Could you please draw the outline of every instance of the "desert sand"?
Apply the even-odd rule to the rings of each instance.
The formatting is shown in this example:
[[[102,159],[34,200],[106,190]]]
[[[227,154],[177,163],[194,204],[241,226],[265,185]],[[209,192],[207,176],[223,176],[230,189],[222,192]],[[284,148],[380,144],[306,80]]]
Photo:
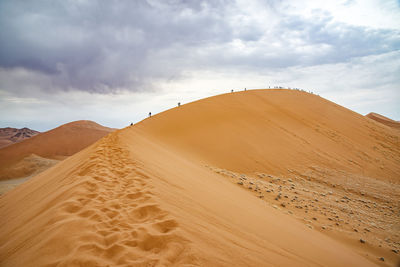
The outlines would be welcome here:
[[[8,127],[6,128],[0,128],[0,148],[2,148],[11,144],[19,142],[29,138],[36,135],[40,133],[40,132],[26,128],[22,128],[20,129]]]
[[[102,126],[92,121],[75,121],[61,126],[46,132],[40,133],[30,138],[0,149],[0,180],[5,180],[9,179],[22,178],[34,175],[52,166],[60,160],[64,159],[87,147],[114,130],[110,128]]]
[[[0,197],[0,266],[380,266],[393,266],[399,262],[400,231],[400,153],[399,132],[315,95],[293,90],[250,90],[211,97],[166,111],[127,128],[113,132],[95,143],[27,181]]]
[[[399,121],[395,121],[382,115],[372,112],[366,115],[366,117],[367,117],[378,122],[390,127],[396,129],[400,130],[400,123]]]

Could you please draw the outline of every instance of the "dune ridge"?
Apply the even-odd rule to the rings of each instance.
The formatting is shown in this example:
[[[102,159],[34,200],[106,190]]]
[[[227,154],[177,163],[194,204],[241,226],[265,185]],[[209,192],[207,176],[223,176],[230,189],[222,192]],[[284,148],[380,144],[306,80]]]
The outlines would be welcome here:
[[[399,207],[392,198],[398,191],[399,156],[398,135],[384,127],[371,122],[362,116],[316,96],[296,91],[280,90],[256,90],[217,96],[187,104],[147,119],[138,124],[114,132],[0,197],[0,215],[8,218],[0,222],[0,264],[6,266],[231,266],[374,266],[395,263],[399,256],[389,250],[389,246],[398,247],[398,234],[395,230]],[[371,205],[370,200],[377,202],[377,210],[360,207],[359,217],[334,218],[324,231],[315,229],[318,225],[312,221],[305,224],[289,206],[277,206],[283,202],[269,198],[267,190],[274,190],[274,193],[298,195],[298,204],[305,215],[305,204],[321,209],[318,192],[332,186],[332,198],[337,198],[345,191],[345,205],[351,205],[353,195]],[[334,239],[326,231],[343,231],[336,223],[343,224],[365,218],[365,213],[377,213],[382,204],[386,215],[396,223],[384,233],[394,233],[393,240],[380,249],[374,247],[373,239],[380,226],[373,227],[366,244],[359,243],[360,236],[350,236],[353,241]],[[364,181],[372,181],[373,186],[385,185],[383,191],[371,191]],[[385,262],[380,261],[377,254],[386,251]],[[312,214],[322,221],[323,214]],[[359,184],[351,187],[355,178]],[[366,190],[363,195],[356,190]],[[307,203],[310,195],[313,202]]]
[[[2,256],[13,260],[2,262],[6,265],[35,266],[51,265],[64,266],[73,266],[78,265],[93,266],[100,264],[122,265],[128,261],[135,265],[151,264],[155,262],[164,263],[154,256],[160,254],[166,257],[165,261],[171,263],[183,263],[191,257],[184,244],[189,242],[174,231],[177,225],[176,221],[168,217],[168,213],[162,210],[152,196],[151,187],[147,182],[149,178],[136,166],[137,164],[128,158],[126,149],[116,145],[119,135],[113,135],[105,138],[90,149],[62,162],[59,166],[48,171],[23,184],[5,196],[34,199],[41,198],[43,203],[49,201],[53,204],[44,211],[39,207],[19,215],[29,219],[34,228],[26,227],[23,232],[12,224],[21,218],[12,218],[5,224],[11,228],[1,234]],[[40,196],[40,188],[34,186],[34,185],[57,187],[57,191],[45,196]],[[38,251],[45,251],[49,258],[34,257]],[[21,190],[31,191],[29,195],[22,196]],[[19,255],[31,253],[30,257],[24,258]],[[18,250],[6,249],[18,246]],[[54,175],[54,179],[49,179],[48,175]],[[18,234],[14,233],[18,229]]]
[[[311,166],[318,166],[376,178],[399,182],[400,151],[399,134],[369,121],[359,114],[313,94],[294,90],[254,90],[222,95],[201,100],[164,112],[137,125],[144,133],[175,149],[195,157],[201,161],[218,167],[241,172],[267,171],[273,174],[290,174],[290,170],[309,171]]]
[[[367,117],[378,122],[390,127],[394,129],[400,130],[400,123],[399,121],[395,121],[382,115],[372,112],[366,115],[366,117]]]

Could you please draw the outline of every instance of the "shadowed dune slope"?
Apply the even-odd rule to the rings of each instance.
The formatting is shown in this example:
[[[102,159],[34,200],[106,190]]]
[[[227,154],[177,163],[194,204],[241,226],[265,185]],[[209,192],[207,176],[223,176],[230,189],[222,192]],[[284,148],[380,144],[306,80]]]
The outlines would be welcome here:
[[[368,147],[365,158],[381,155],[369,146],[399,138],[395,134],[377,126],[361,116],[318,97],[295,91],[257,90],[212,97],[173,109],[148,119],[134,126],[116,131],[0,197],[0,216],[8,219],[0,221],[0,265],[5,266],[375,266],[375,263],[354,252],[349,247],[307,227],[290,216],[282,213],[208,168],[206,164],[252,173],[260,169],[275,172],[285,172],[287,168],[306,168],[310,164],[324,164],[331,167],[341,167],[356,173],[365,163],[359,159],[357,152],[364,144]],[[398,142],[391,149],[379,178],[393,180],[398,169]],[[365,166],[367,172],[372,176],[378,175],[377,171]],[[357,160],[359,165],[348,163],[348,159]]]
[[[367,117],[378,122],[390,127],[394,128],[395,129],[399,129],[400,131],[400,123],[399,121],[395,121],[382,115],[375,113],[372,112],[366,115],[366,117]]]
[[[21,160],[34,154],[44,158],[53,159],[63,159],[68,156],[70,156],[90,145],[114,130],[115,129],[108,128],[91,121],[76,121],[74,122],[68,123],[46,132],[34,136],[21,142],[0,149],[0,179],[7,179],[26,176],[31,174],[34,170],[31,168],[13,168],[14,165],[19,163]]]

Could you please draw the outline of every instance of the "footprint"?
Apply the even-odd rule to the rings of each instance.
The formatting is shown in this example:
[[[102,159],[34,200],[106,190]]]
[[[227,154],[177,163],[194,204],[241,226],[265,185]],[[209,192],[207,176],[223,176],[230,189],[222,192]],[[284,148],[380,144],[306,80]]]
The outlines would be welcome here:
[[[95,214],[95,211],[93,210],[86,210],[81,212],[77,215],[83,218],[87,218]]]
[[[143,237],[138,242],[138,247],[143,250],[146,251],[151,251],[155,253],[159,253],[163,248],[165,248],[168,242],[168,236],[162,235],[152,235],[148,233],[145,233]]]
[[[89,217],[89,219],[96,222],[101,222],[102,220],[102,218],[99,214],[95,213]]]
[[[130,247],[136,247],[138,246],[138,242],[135,240],[126,240],[128,241],[124,241],[123,244]]]
[[[105,202],[106,199],[103,197],[101,196],[99,196],[95,199],[101,202]]]
[[[169,220],[161,221],[163,222],[154,223],[152,226],[161,233],[167,233],[173,230],[178,227],[178,223],[174,220],[170,219]]]
[[[89,164],[83,168],[81,170],[78,174],[78,175],[83,176],[87,175],[89,173],[93,170],[96,169],[96,163],[94,163],[90,161],[89,160]]]
[[[88,198],[93,199],[97,197],[99,195],[96,193],[90,193],[86,195]]]
[[[98,231],[97,232],[97,233],[103,236],[104,237],[105,237],[114,233],[115,232],[104,230],[100,230]]]
[[[137,208],[130,212],[131,218],[138,222],[141,222],[150,220],[155,219],[159,219],[165,216],[166,212],[163,211],[155,204],[151,205],[148,205]]]
[[[126,195],[126,198],[133,199],[137,199],[143,196],[143,193],[142,192],[138,192],[136,193],[131,193]]]
[[[109,246],[117,242],[121,237],[119,233],[117,232],[115,232],[111,234],[104,237],[105,242],[106,246]]]
[[[112,206],[112,208],[117,210],[121,209],[121,205],[118,203],[114,203],[110,205],[111,208]]]
[[[86,188],[90,191],[92,192],[98,189],[99,187],[96,183],[88,181],[87,181],[84,183]]]
[[[106,214],[108,218],[112,219],[118,215],[119,213],[115,211],[110,211],[112,210],[108,211],[107,210]]]
[[[66,203],[62,209],[63,210],[69,213],[76,213],[83,207],[81,206],[76,203],[67,203],[67,205]]]
[[[183,243],[181,242],[169,242],[167,246],[167,250],[165,254],[164,255],[165,259],[169,261],[170,263],[175,262],[179,260],[178,258],[182,255],[185,249],[185,247]]]
[[[93,177],[96,181],[100,182],[104,182],[107,180],[102,177],[100,176],[95,176]]]
[[[79,203],[83,206],[87,204],[93,200],[90,198],[80,198],[76,200],[80,202]]]

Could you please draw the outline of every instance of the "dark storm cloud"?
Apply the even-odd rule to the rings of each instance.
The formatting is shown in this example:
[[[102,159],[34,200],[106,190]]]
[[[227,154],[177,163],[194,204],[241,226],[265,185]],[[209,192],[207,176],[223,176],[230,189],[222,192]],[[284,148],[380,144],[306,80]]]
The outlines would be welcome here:
[[[66,88],[70,87],[85,90],[99,91],[122,87],[131,87],[153,77],[153,73],[162,76],[170,75],[164,66],[157,66],[157,58],[154,58],[161,50],[176,46],[190,47],[210,43],[224,42],[230,39],[230,31],[223,22],[222,1],[201,2],[187,1],[162,1],[158,2],[148,1],[29,1],[1,1],[0,6],[0,65],[5,68],[21,67],[47,74],[52,77],[56,85]]]
[[[399,49],[399,32],[391,30],[375,30],[336,23],[326,14],[316,14],[312,20],[293,16],[287,16],[280,8],[279,1],[260,1],[262,8],[276,14],[275,18],[280,21],[268,29],[269,19],[254,21],[251,13],[245,13],[240,5],[231,1],[198,1],[180,0],[158,1],[154,0],[142,1],[0,1],[0,67],[7,69],[23,68],[43,75],[50,80],[43,89],[52,90],[79,90],[104,93],[122,90],[147,90],[154,81],[178,79],[183,71],[202,69],[227,69],[232,68],[271,69],[302,65],[306,66],[347,61],[352,58],[388,52]],[[235,47],[236,40],[242,44],[242,48]]]

